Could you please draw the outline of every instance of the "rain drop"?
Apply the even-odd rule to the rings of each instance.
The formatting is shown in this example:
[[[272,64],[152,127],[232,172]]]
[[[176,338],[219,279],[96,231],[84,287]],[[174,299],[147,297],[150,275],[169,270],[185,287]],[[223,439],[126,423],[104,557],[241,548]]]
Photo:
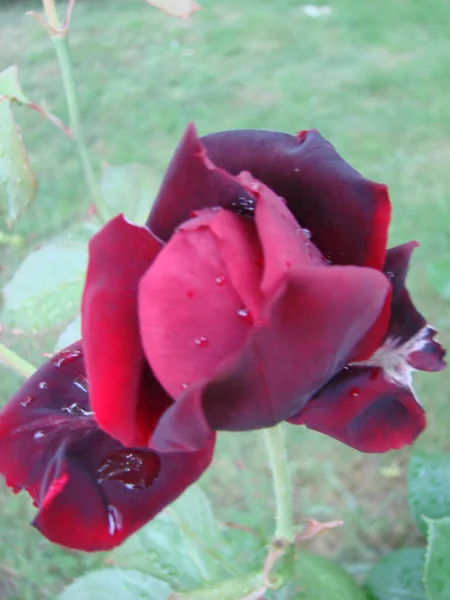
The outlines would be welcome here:
[[[195,339],[195,343],[199,348],[203,348],[207,346],[209,342],[208,341],[206,337],[200,336],[200,337]]]
[[[79,349],[70,349],[70,348],[61,351],[52,358],[51,361],[56,367],[60,367],[71,363],[79,359],[82,355],[82,351]]]
[[[82,408],[76,403],[72,403],[71,405],[61,407],[61,411],[69,413],[70,415],[77,416],[90,416],[94,414],[93,411],[89,411]]]
[[[310,230],[303,227],[302,232],[305,236],[307,239],[311,239],[312,235]]]
[[[34,433],[33,437],[35,440],[42,439],[44,436],[45,435],[43,431],[39,430]]]
[[[184,382],[180,384],[182,385],[180,386],[182,390],[184,390],[188,389],[189,385],[189,384]]]
[[[226,281],[226,277],[222,275],[217,277],[216,277],[215,281],[217,285],[222,286]]]
[[[248,310],[248,309],[244,307],[244,308],[237,310],[237,315],[243,320],[249,323],[253,323],[253,318],[251,314]]]
[[[296,173],[299,173],[300,172],[300,168],[294,168],[294,170],[292,170]]]
[[[88,382],[86,376],[83,374],[79,374],[74,378],[73,385],[75,386],[85,393],[88,393]]]
[[[108,481],[116,481],[126,485],[127,489],[147,489],[151,487],[157,478],[160,470],[160,459],[156,453],[149,451],[139,450],[121,449],[107,455],[97,470],[98,482],[100,484]]]
[[[35,399],[31,396],[27,396],[21,400],[20,404],[24,407],[28,407],[34,400]]]
[[[359,388],[355,387],[353,387],[350,391],[350,396],[353,397],[358,397],[360,395],[360,391]]]
[[[108,505],[108,532],[110,536],[113,536],[114,534],[122,529],[123,522],[123,518],[122,514],[116,507],[112,505]]]
[[[389,271],[388,270],[385,274],[389,281],[393,282],[395,278],[395,274],[393,272]]]
[[[43,390],[44,389],[48,389],[48,383],[45,381],[41,381],[38,385],[39,389]]]

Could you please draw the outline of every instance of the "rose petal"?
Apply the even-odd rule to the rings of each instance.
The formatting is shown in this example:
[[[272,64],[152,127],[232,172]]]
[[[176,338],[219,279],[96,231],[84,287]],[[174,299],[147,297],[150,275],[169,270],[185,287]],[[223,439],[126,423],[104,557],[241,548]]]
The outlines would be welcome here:
[[[185,454],[159,454],[151,451],[125,447],[99,429],[90,410],[81,344],[77,343],[41,367],[10,400],[0,414],[0,470],[5,476],[8,485],[17,491],[25,487],[39,510],[33,524],[50,540],[68,547],[88,551],[105,550],[113,548],[179,496],[209,466],[215,442],[211,437],[200,452]]]
[[[160,190],[147,223],[152,232],[161,239],[165,241],[169,240],[177,226],[191,218],[193,212],[200,209],[220,206],[243,211],[246,206],[251,213],[254,198],[236,180],[233,176],[215,166],[208,158],[205,151],[198,138],[195,128],[192,124],[187,128],[181,141],[167,170]]]
[[[402,385],[387,376],[381,368],[357,367],[347,367],[318,392],[298,414],[287,420],[294,424],[301,424],[334,438],[362,452],[383,452],[394,449],[398,449],[413,442],[426,425],[425,413],[415,398],[411,388]]]
[[[444,358],[446,352],[438,342],[433,339],[437,332],[432,327],[428,326],[424,317],[416,309],[405,286],[405,280],[413,250],[417,247],[418,243],[414,241],[389,249],[387,253],[384,271],[393,284],[392,310],[388,333],[388,338],[395,341],[397,346],[405,345],[410,340],[417,337],[420,331],[424,332],[420,336],[420,344],[411,349],[407,358],[409,364],[415,369],[429,371],[441,371],[446,365]]]
[[[302,132],[295,137],[286,134],[268,131],[242,130],[221,132],[202,137],[200,141],[212,162],[218,167],[236,175],[243,170],[248,171],[285,199],[289,208],[301,225],[311,231],[313,240],[327,259],[336,264],[363,265],[381,269],[384,262],[388,228],[390,217],[390,204],[386,186],[374,183],[364,178],[338,155],[332,145],[315,130]]]
[[[111,220],[89,243],[89,262],[82,306],[82,330],[87,372],[90,384],[91,404],[99,424],[105,431],[126,445],[146,446],[156,418],[170,405],[171,401],[165,394],[154,377],[148,371],[140,341],[137,311],[137,293],[139,281],[161,249],[161,245],[147,229],[127,222],[122,215]],[[135,418],[139,412],[139,421]]]

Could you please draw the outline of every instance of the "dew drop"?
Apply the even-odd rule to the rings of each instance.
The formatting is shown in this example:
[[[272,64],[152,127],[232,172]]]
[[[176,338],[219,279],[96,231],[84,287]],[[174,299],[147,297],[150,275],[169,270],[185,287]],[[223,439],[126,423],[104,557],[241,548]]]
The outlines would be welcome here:
[[[26,396],[26,397],[22,399],[20,403],[22,407],[27,407],[34,401],[34,397],[30,396]]]
[[[350,396],[353,397],[358,397],[360,395],[360,391],[359,388],[355,387],[353,387],[350,391]]]
[[[195,343],[199,348],[203,348],[207,346],[209,342],[208,341],[206,337],[200,336],[200,337],[195,339]]]
[[[150,451],[125,449],[118,450],[107,455],[97,470],[98,481],[100,484],[108,481],[117,481],[123,483],[129,489],[146,489],[150,488],[157,478],[160,470],[160,460],[157,454]]]
[[[189,388],[189,384],[185,382],[182,382],[180,388],[181,386],[181,389],[185,390]]]
[[[39,389],[43,390],[44,389],[48,389],[48,383],[45,381],[41,381],[38,385]]]
[[[65,406],[61,407],[61,411],[69,413],[70,415],[77,416],[90,416],[94,414],[93,411],[89,411],[84,409],[81,407],[75,402],[67,406]]]
[[[244,307],[244,308],[237,310],[237,315],[243,320],[249,323],[253,323],[253,318],[251,314],[248,310],[248,309]]]
[[[300,168],[294,168],[294,170],[292,170],[296,173],[299,173],[300,172]]]
[[[43,431],[39,430],[34,433],[33,437],[35,440],[42,439],[45,435]]]
[[[82,355],[82,351],[79,349],[70,349],[70,348],[61,351],[52,357],[51,361],[56,367],[60,367],[64,365],[72,363],[79,359]]]
[[[123,521],[123,516],[121,512],[116,507],[112,505],[108,505],[108,532],[110,536],[113,536],[114,534],[122,529]]]
[[[72,384],[85,393],[88,393],[88,381],[85,375],[84,374],[80,374],[75,377]]]
[[[303,227],[302,232],[305,236],[307,239],[311,239],[312,235],[310,230]]]
[[[223,276],[220,276],[216,277],[215,281],[217,285],[222,286],[226,281],[226,277],[222,275]]]
[[[389,281],[393,282],[395,278],[395,274],[393,272],[389,271],[388,270],[385,274]]]

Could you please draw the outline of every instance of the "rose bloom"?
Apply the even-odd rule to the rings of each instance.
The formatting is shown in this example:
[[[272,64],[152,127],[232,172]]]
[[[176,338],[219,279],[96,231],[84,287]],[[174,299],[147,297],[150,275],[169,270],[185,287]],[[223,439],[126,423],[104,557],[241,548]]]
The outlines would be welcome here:
[[[362,452],[382,452],[412,443],[425,426],[425,414],[411,387],[413,369],[437,371],[444,367],[444,351],[434,339],[435,331],[416,310],[404,285],[414,241],[386,250],[390,205],[386,186],[370,182],[347,164],[317,131],[303,131],[295,136],[267,131],[229,131],[198,138],[194,126],[189,126],[167,171],[146,226],[129,223],[122,215],[113,219],[90,241],[90,256],[82,307],[82,340],[51,358],[10,400],[0,415],[0,470],[13,490],[27,489],[39,510],[33,525],[52,541],[77,549],[96,550],[112,548],[164,508],[198,478],[211,462],[216,430],[243,431],[273,426],[284,420],[325,433]]]

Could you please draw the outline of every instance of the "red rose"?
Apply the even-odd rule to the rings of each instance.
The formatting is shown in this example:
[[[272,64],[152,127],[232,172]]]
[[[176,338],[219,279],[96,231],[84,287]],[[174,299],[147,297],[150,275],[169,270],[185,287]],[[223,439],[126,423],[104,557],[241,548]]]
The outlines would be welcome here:
[[[112,548],[172,501],[205,470],[211,460],[215,430],[248,430],[271,426],[285,419],[320,431],[364,452],[381,452],[411,443],[425,426],[425,415],[411,389],[411,370],[439,370],[445,366],[442,347],[433,339],[435,332],[415,309],[403,284],[414,242],[385,251],[390,208],[386,187],[366,180],[339,157],[332,146],[314,131],[290,135],[261,131],[222,132],[198,139],[192,125],[184,136],[168,170],[146,227],[134,225],[118,215],[92,239],[82,310],[83,341],[63,351],[46,364],[14,395],[0,415],[0,470],[13,488],[27,488],[39,509],[35,524],[51,540],[76,548],[90,550]]]

